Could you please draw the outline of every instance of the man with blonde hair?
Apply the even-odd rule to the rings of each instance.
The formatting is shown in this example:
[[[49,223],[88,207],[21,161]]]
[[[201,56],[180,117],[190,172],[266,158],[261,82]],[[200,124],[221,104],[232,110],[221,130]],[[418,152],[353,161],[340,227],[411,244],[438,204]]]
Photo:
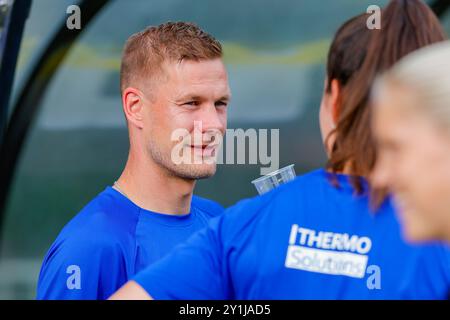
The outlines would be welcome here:
[[[49,250],[44,260],[39,278],[37,299],[105,299],[140,270],[157,260],[193,233],[206,225],[209,219],[222,213],[223,209],[212,201],[192,196],[196,180],[212,176],[216,169],[216,158],[221,136],[226,131],[227,107],[230,96],[226,69],[222,60],[222,49],[220,43],[194,24],[182,22],[170,22],[154,27],[150,27],[131,36],[125,46],[122,59],[120,81],[123,110],[128,128],[130,146],[128,159],[122,174],[112,187],[108,187],[94,199],[66,225]]]

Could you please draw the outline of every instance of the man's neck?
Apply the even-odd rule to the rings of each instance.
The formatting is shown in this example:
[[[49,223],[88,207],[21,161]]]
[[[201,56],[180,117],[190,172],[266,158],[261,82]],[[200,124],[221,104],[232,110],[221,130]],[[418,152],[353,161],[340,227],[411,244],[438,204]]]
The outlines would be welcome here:
[[[193,191],[195,184],[195,180],[187,180],[171,175],[158,165],[149,159],[137,159],[130,155],[124,170],[116,183],[116,189],[127,197],[134,203],[140,207],[147,210],[160,213],[177,215],[178,214],[186,214],[190,212],[190,208]]]

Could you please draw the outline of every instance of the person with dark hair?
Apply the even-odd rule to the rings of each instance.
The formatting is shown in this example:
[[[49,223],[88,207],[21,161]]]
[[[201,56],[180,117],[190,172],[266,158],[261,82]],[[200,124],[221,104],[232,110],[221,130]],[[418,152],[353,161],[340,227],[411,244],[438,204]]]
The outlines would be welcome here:
[[[381,29],[377,30],[365,31],[366,26],[361,23],[348,22],[338,33],[329,53],[327,68],[327,75],[325,100],[330,98],[332,103],[325,103],[332,108],[322,108],[320,112],[332,117],[321,122],[331,122],[335,124],[333,128],[322,134],[327,136],[329,140],[328,149],[329,159],[327,165],[327,169],[332,172],[348,173],[352,175],[351,179],[356,191],[361,191],[360,177],[369,177],[374,167],[376,159],[376,147],[371,135],[370,124],[370,109],[368,103],[371,86],[377,74],[389,68],[404,56],[417,49],[447,39],[438,19],[429,7],[422,1],[397,0],[390,3],[389,7],[382,12],[382,22]],[[371,201],[374,206],[380,205],[386,195],[386,191],[375,187],[370,190],[372,194]],[[369,44],[368,37],[372,39]]]
[[[301,176],[259,197],[242,201],[230,208],[220,217],[211,221],[207,228],[197,233],[157,263],[141,272],[117,292],[111,299],[378,299],[446,299],[450,285],[449,250],[436,242],[416,247],[406,243],[401,236],[399,224],[388,193],[372,187],[370,176],[376,160],[375,146],[371,139],[368,100],[370,88],[375,76],[412,51],[446,39],[438,20],[427,5],[417,0],[393,0],[382,11],[382,30],[369,30],[366,26],[368,15],[364,14],[351,19],[338,30],[330,48],[324,94],[320,110],[320,125],[324,143],[329,159],[326,169],[320,169]]]
[[[106,299],[139,271],[161,258],[179,243],[184,241],[196,231],[206,227],[208,220],[223,213],[223,209],[218,203],[192,195],[197,180],[212,176],[216,169],[216,155],[221,140],[214,138],[222,136],[226,129],[227,117],[227,106],[230,95],[227,74],[222,58],[222,48],[219,42],[194,24],[185,22],[169,22],[156,26],[151,26],[131,36],[125,44],[121,65],[120,82],[123,109],[127,124],[130,144],[128,159],[124,169],[118,180],[98,195],[65,226],[45,256],[39,277],[37,299]],[[175,145],[183,161],[172,155]],[[174,141],[173,134],[178,130],[181,140]]]

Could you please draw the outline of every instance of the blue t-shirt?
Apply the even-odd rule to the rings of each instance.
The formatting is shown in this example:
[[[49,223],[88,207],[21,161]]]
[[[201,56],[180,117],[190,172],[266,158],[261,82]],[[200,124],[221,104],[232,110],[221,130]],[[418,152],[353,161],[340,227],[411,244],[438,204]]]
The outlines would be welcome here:
[[[329,179],[330,174],[323,170],[318,170],[302,176],[262,196],[240,202],[227,210],[219,217],[211,220],[209,226],[194,235],[170,254],[133,278],[155,299],[446,299],[450,285],[450,255],[449,248],[441,244],[411,245],[402,240],[400,227],[389,197],[375,213],[369,209],[368,184],[363,181],[364,194],[357,196],[347,175],[336,175],[339,187],[332,186]]]
[[[171,215],[152,212],[140,208],[112,187],[107,187],[65,226],[49,250],[44,259],[39,278],[37,293],[37,299],[106,299],[111,295],[140,270],[164,256],[175,246],[189,237],[196,231],[206,226],[209,219],[222,213],[224,208],[212,201],[193,196],[190,213],[185,215]]]

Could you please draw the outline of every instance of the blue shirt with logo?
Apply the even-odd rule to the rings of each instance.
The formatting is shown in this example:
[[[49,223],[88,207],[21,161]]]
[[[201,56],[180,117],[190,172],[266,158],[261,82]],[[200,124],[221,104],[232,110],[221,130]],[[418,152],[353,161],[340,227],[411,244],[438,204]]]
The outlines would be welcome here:
[[[219,217],[211,220],[208,227],[198,232],[168,255],[133,278],[155,299],[446,299],[450,288],[450,249],[443,244],[433,243],[418,245],[409,244],[402,238],[400,226],[389,197],[376,212],[370,211],[367,181],[363,181],[364,192],[357,196],[348,175],[335,175],[339,187],[330,184],[331,174],[321,169],[302,176],[262,196],[240,202],[227,210]]]
[[[106,299],[143,268],[153,263],[168,253],[175,246],[189,237],[196,231],[206,226],[210,218],[220,215],[224,209],[216,203],[196,196],[192,198],[190,213],[183,215],[172,215],[157,213],[140,208],[112,187],[107,187],[65,226],[45,256],[39,277],[37,293],[37,299]]]

